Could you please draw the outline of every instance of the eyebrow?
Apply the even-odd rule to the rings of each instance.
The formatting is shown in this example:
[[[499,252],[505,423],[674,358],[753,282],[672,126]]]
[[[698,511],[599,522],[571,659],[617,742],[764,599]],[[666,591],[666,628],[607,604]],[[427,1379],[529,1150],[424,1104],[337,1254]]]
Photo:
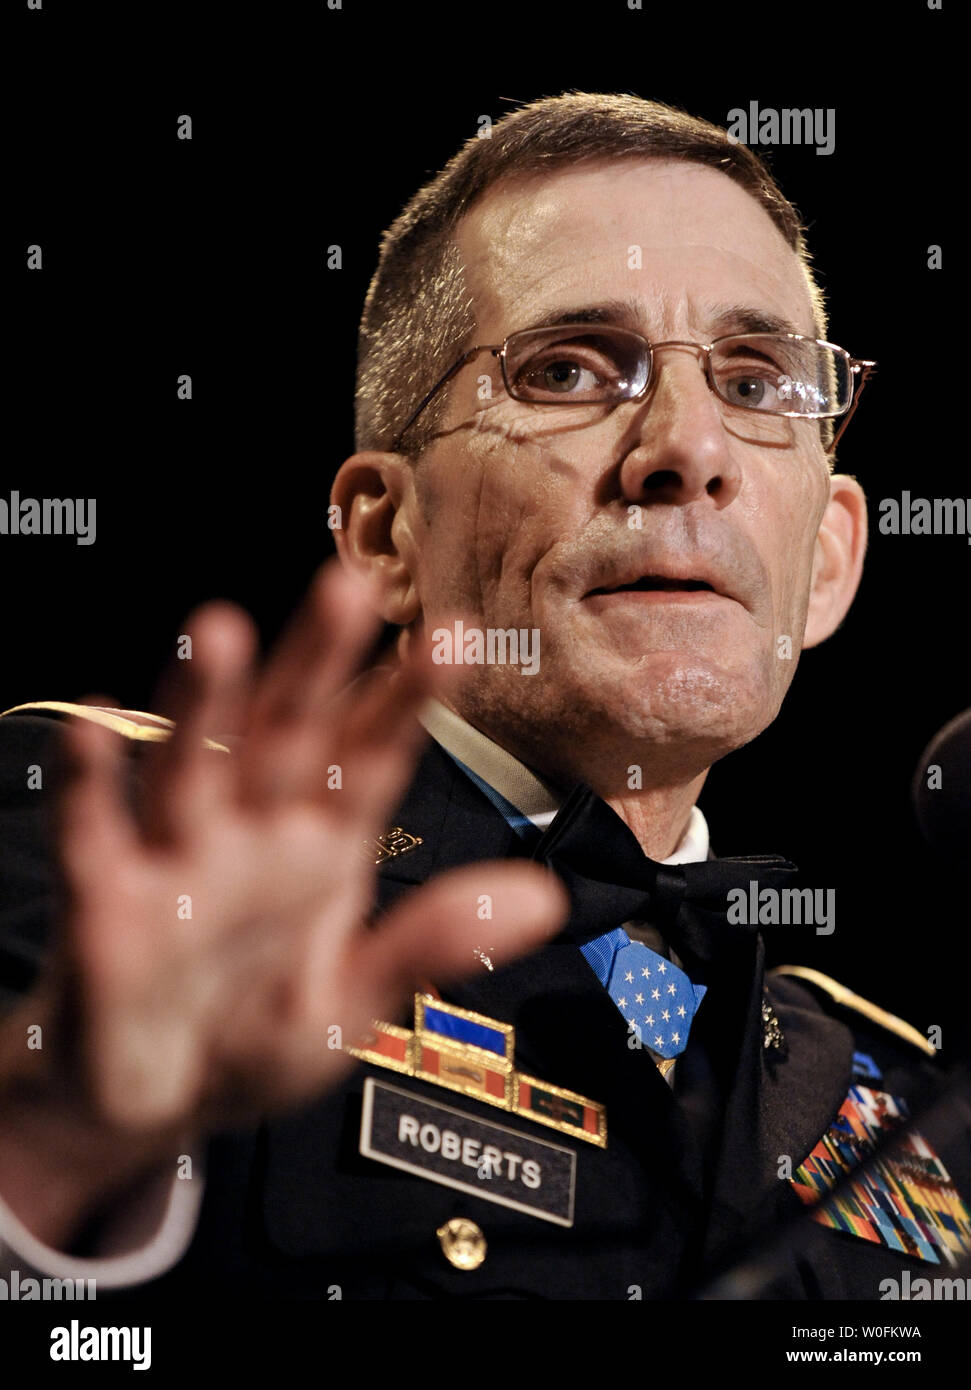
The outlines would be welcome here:
[[[642,318],[641,311],[635,300],[626,301],[610,299],[590,305],[553,309],[536,319],[531,320],[529,328],[541,328],[559,326],[565,324],[610,324],[639,331]]]
[[[636,300],[607,299],[596,303],[553,309],[529,323],[530,328],[553,327],[568,324],[610,324],[643,333],[643,310]],[[712,337],[733,333],[800,333],[800,329],[785,317],[751,305],[731,304],[705,306],[705,314]]]
[[[711,331],[717,335],[736,332],[741,333],[785,333],[800,334],[801,330],[789,319],[757,307],[738,304],[723,306],[706,306]]]

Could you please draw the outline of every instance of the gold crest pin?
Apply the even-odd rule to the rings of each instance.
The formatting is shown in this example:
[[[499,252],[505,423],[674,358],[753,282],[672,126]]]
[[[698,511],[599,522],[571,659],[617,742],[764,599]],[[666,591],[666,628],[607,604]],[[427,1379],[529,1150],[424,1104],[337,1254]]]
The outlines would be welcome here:
[[[369,860],[377,865],[412,851],[423,843],[422,838],[404,830],[401,826],[394,826],[373,840],[363,842],[365,852]]]

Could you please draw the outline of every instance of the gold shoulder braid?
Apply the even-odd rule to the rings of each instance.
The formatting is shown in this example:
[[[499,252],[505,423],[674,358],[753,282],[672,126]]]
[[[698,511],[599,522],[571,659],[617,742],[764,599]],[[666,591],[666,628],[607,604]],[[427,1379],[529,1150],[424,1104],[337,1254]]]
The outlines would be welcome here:
[[[38,701],[19,705],[0,712],[0,717],[13,714],[34,711],[68,714],[97,723],[133,740],[157,742],[167,741],[174,727],[174,722],[164,717],[141,711],[92,706],[58,701]],[[205,737],[202,742],[206,748],[229,753],[230,749],[223,744]]]
[[[837,1004],[861,1014],[871,1021],[916,1047],[928,1056],[936,1056],[936,1049],[916,1028],[849,989],[824,973],[808,967],[792,965],[781,965],[769,971],[770,975],[791,976],[805,980],[828,994]]]

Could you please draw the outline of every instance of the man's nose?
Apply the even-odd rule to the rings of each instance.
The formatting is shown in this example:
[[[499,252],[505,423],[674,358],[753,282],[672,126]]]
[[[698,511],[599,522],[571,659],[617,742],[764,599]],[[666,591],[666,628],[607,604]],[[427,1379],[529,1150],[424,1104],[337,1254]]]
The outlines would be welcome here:
[[[637,404],[627,439],[630,445],[621,466],[621,484],[625,498],[633,502],[670,502],[683,505],[709,495],[720,508],[729,504],[738,493],[742,477],[724,422],[720,403],[707,382],[704,352],[693,344],[671,342],[654,347],[653,378],[645,399]]]

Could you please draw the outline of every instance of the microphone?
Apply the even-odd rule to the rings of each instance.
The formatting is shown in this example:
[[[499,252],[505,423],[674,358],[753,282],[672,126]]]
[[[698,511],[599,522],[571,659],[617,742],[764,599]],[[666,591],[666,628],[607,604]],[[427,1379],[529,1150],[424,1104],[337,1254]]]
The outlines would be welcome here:
[[[924,838],[945,857],[956,861],[960,853],[966,856],[971,846],[971,708],[948,722],[931,740],[918,763],[911,786],[917,820]]]

